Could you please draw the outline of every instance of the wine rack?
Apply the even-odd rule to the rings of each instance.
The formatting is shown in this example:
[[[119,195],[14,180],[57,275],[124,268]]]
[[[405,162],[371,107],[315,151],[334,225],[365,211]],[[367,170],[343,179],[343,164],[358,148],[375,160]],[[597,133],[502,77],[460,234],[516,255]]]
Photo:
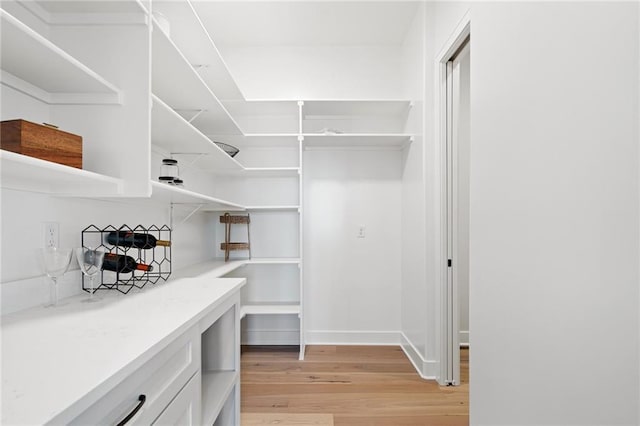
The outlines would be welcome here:
[[[171,246],[161,246],[145,249],[110,244],[107,240],[108,235],[113,232],[130,232],[151,235],[158,240],[171,241],[171,228],[165,225],[159,227],[155,225],[147,227],[140,225],[133,227],[124,224],[118,228],[112,225],[102,228],[90,224],[81,233],[81,246],[114,254],[133,258],[135,262],[151,266],[153,270],[147,271],[135,270],[131,272],[119,272],[102,270],[98,277],[94,278],[95,286],[94,291],[103,290],[117,290],[125,295],[135,288],[141,289],[148,283],[155,284],[161,281],[166,281],[171,274]],[[84,285],[88,283],[88,278],[82,275],[82,290],[89,292],[89,288]]]

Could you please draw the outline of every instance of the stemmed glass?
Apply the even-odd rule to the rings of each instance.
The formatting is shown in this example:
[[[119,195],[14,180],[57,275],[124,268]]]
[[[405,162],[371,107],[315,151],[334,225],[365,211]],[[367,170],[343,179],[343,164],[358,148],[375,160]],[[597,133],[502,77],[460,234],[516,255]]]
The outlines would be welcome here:
[[[84,300],[84,302],[93,302],[99,300],[94,297],[94,278],[101,269],[103,262],[105,253],[102,251],[94,250],[90,248],[81,247],[76,249],[76,255],[78,263],[83,274],[89,278],[90,286],[90,294],[89,298]]]
[[[52,281],[52,285],[50,288],[50,302],[44,307],[55,307],[58,303],[58,289],[57,280],[63,276],[67,270],[71,262],[72,254],[73,253],[72,249],[68,249],[53,247],[48,247],[40,250],[42,263],[46,274]]]

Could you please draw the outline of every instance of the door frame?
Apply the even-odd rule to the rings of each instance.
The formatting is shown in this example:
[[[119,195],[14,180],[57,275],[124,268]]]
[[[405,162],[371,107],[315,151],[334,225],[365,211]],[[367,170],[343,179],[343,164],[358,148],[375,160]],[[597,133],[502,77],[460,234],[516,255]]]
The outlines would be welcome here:
[[[440,385],[459,385],[459,347],[452,354],[452,348],[456,348],[456,344],[459,340],[458,332],[457,309],[451,302],[452,298],[457,294],[457,284],[449,272],[448,260],[450,255],[448,218],[448,173],[452,172],[449,165],[447,156],[448,140],[452,130],[448,128],[447,116],[450,112],[447,102],[448,92],[447,78],[448,64],[459,50],[471,36],[471,18],[468,11],[460,21],[440,52],[436,57],[437,97],[438,95],[437,112],[436,140],[439,151],[439,171],[436,175],[439,180],[440,196],[439,221],[440,225],[438,258],[437,262],[438,280],[436,288],[436,352],[439,356],[439,360],[436,379]]]

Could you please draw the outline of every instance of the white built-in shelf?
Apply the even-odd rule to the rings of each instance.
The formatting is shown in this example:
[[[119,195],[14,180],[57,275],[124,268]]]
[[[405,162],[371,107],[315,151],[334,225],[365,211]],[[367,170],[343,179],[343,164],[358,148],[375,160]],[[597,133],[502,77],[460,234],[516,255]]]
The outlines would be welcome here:
[[[48,104],[121,104],[121,94],[117,88],[81,62],[5,11],[0,8],[0,64],[2,69],[1,80],[3,84]]]
[[[304,147],[398,147],[400,148],[411,142],[413,136],[409,134],[382,134],[378,133],[362,134],[332,134],[304,133]]]
[[[175,156],[185,155],[192,165],[204,170],[215,171],[219,173],[232,172],[244,172],[244,167],[225,152],[217,145],[156,96],[153,96],[152,119],[152,143]]]
[[[196,264],[187,267],[173,273],[171,279],[186,278],[191,278],[201,276],[205,276],[208,278],[219,278],[245,265],[246,260],[237,260],[233,259],[227,262],[222,259],[214,259],[209,261]]]
[[[0,149],[0,160],[1,184],[3,188],[8,188],[59,195],[74,196],[113,196],[121,194],[123,183],[121,179],[106,176],[89,171],[31,157]]]
[[[227,101],[224,103],[230,113],[237,121],[245,133],[295,133],[299,131],[299,109],[297,102],[291,101],[270,100],[258,101],[246,101]]]
[[[260,265],[273,264],[300,264],[300,258],[253,258],[249,259],[240,260],[247,265],[252,265],[256,264]]]
[[[236,100],[232,101],[226,101],[225,105],[230,113],[234,116],[261,117],[289,117],[297,122],[299,115],[299,109],[297,101],[287,100]]]
[[[196,205],[201,206],[201,211],[242,211],[246,208],[238,204],[208,196],[179,187],[174,186],[164,183],[152,181],[152,199],[160,202],[175,204]]]
[[[297,133],[246,133],[243,135],[247,138],[296,138],[296,141],[299,134]]]
[[[203,425],[212,425],[215,421],[234,388],[238,380],[238,372],[234,371],[204,371],[202,374],[202,415],[201,419]]]
[[[246,206],[229,201],[209,196],[183,188],[156,181],[152,181],[152,199],[156,201],[178,205],[191,205],[200,206],[200,211],[211,211],[215,212],[226,211],[299,211],[299,205],[293,205],[255,206]]]
[[[189,121],[204,134],[242,134],[240,128],[216,96],[173,42],[157,25],[154,20],[152,35],[152,91],[155,95]]]
[[[242,305],[240,311],[240,317],[242,318],[248,315],[281,315],[300,314],[300,304],[284,303],[271,303],[269,304],[250,304]]]
[[[134,20],[133,15],[137,16],[134,22],[144,23],[144,21],[138,21],[141,12],[145,14],[149,12],[141,0],[119,0],[117,1],[55,1],[23,2],[22,5],[44,21],[50,24],[88,24],[93,23],[112,24],[116,22],[127,22],[126,19]]]
[[[350,116],[351,117],[374,116],[399,116],[406,115],[411,105],[411,101],[407,100],[313,100],[309,101],[304,101],[304,105],[302,109],[303,118],[308,118],[313,116],[328,117]]]
[[[275,205],[271,206],[267,205],[255,205],[251,206],[244,206],[245,210],[250,211],[299,211],[300,207],[299,205]]]
[[[178,158],[182,157],[194,167],[219,175],[234,175],[252,177],[268,177],[297,176],[299,172],[299,167],[245,167],[225,152],[213,141],[202,133],[155,95],[151,97],[153,101],[152,116],[152,143]]]
[[[198,73],[220,100],[240,100],[244,98],[219,51],[197,13],[197,4],[183,0],[181,1],[156,1],[153,5],[153,10],[164,15],[170,23],[170,37],[182,52],[187,60],[195,67]]]
[[[222,259],[215,259],[205,262],[189,266],[172,274],[172,279],[197,277],[205,274],[210,278],[217,278],[222,277],[227,274],[246,265],[284,265],[289,264],[294,265],[298,265],[302,262],[300,258],[254,258],[248,259],[231,259],[226,262]]]
[[[246,133],[243,135],[223,135],[207,134],[208,138],[235,146],[241,150],[244,148],[298,148],[298,133]]]
[[[246,177],[289,177],[298,176],[301,170],[297,167],[246,167],[240,172],[236,172],[233,174],[240,174]]]

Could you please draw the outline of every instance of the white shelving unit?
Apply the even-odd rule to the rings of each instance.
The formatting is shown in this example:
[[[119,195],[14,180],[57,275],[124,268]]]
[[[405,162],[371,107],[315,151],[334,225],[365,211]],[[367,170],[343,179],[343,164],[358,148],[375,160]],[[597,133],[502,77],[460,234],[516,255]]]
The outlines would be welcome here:
[[[212,325],[204,330],[201,336],[202,381],[202,401],[201,424],[239,424],[240,378],[240,334],[238,305],[234,305],[220,316]]]
[[[254,206],[245,206],[246,211],[299,211],[300,207],[299,205],[285,205],[261,206],[258,205]]]
[[[123,184],[122,180],[75,168],[7,151],[0,150],[0,164],[2,187],[6,188],[59,195],[74,196],[89,196],[96,193],[111,193],[116,194],[121,193]]]
[[[216,371],[212,372],[202,372],[202,401],[207,401],[207,404],[202,404],[202,416],[203,424],[213,424],[218,417],[239,379],[239,374],[235,371]]]
[[[4,10],[0,9],[0,36],[2,40],[2,49],[0,49],[0,61],[2,69],[1,80],[3,84],[37,99],[47,104],[121,104],[121,94],[119,89],[78,60]]]
[[[302,132],[305,137],[329,137],[346,144],[357,144],[362,141],[362,137],[374,138],[379,137],[408,137],[405,131],[408,114],[412,105],[410,101],[404,100],[321,100],[317,101],[304,101],[301,114]]]
[[[230,114],[237,118],[238,122],[245,133],[272,134],[297,134],[299,131],[299,113],[297,101],[285,100],[242,100],[240,101],[228,101],[224,103]]]
[[[219,132],[225,134],[241,134],[240,128],[213,92],[171,39],[160,29],[160,28],[155,21],[152,33],[152,64],[153,70],[152,77],[152,93],[184,117],[203,133]]]
[[[195,127],[158,97],[153,94],[152,117],[152,130],[151,135],[153,144],[162,148],[176,157],[198,155],[202,157],[196,162],[199,168],[207,170],[215,170],[225,172],[243,172],[245,168],[204,135]]]
[[[154,12],[158,12],[166,17],[170,17],[170,31],[171,39],[193,66],[206,84],[216,95],[220,99],[224,101],[231,100],[243,100],[244,98],[219,51],[203,24],[196,11],[197,3],[193,5],[190,1],[172,2],[155,1],[153,5]]]
[[[131,0],[102,8],[94,2],[18,3],[4,2],[0,10],[0,78],[1,120],[25,119],[29,121],[54,123],[62,130],[83,136],[83,171],[54,163],[2,152],[2,187],[73,197],[131,197],[149,195],[148,169],[144,166],[149,153],[145,143],[132,145],[133,141],[148,140],[148,129],[144,126],[115,126],[125,118],[142,124],[148,121],[145,96],[128,92],[135,87],[144,87],[148,82],[148,67],[139,49],[144,48],[145,13],[139,2]],[[133,73],[122,80],[113,68],[113,63],[127,63]],[[129,159],[136,161],[135,167],[122,167],[122,152],[126,148]],[[132,49],[121,49],[121,39],[134,40]],[[80,40],[92,43],[93,50],[82,49]],[[111,57],[111,63],[102,62],[97,56]],[[90,27],[92,23],[106,23],[110,26]],[[38,27],[33,28],[24,22],[36,22]],[[52,25],[56,25],[56,31],[49,31]],[[127,101],[122,102],[127,91]]]
[[[300,304],[246,304],[242,306],[240,314],[241,318],[243,318],[247,315],[299,315],[301,311],[301,307]]]
[[[50,115],[71,126],[87,131],[86,148],[89,170],[80,170],[12,153],[0,152],[3,187],[70,196],[123,197],[182,208],[184,221],[197,212],[250,211],[254,225],[263,227],[262,256],[250,259],[237,258],[227,264],[215,260],[201,267],[215,276],[244,272],[245,265],[261,284],[279,286],[281,294],[264,295],[270,288],[255,289],[250,281],[244,290],[246,303],[241,310],[242,317],[285,315],[298,322],[301,359],[304,355],[304,319],[303,150],[326,147],[356,149],[372,147],[400,149],[412,141],[405,128],[411,104],[408,100],[246,100],[198,14],[198,3],[187,0],[147,2],[132,0],[121,2],[43,2],[43,7],[63,40],[47,38],[4,10],[0,10],[2,85],[26,98],[33,99],[52,109]],[[229,411],[236,410],[227,395],[238,391],[236,367],[204,368],[203,387],[205,395],[223,395],[203,411],[203,421],[226,419]],[[172,155],[206,175],[197,191],[156,182],[148,165],[153,154]],[[75,53],[73,37],[91,35],[91,42],[108,43],[109,54],[115,54],[132,34],[138,37],[137,51],[116,55],[131,71],[131,76],[112,78],[114,65],[94,56],[105,54],[97,48],[87,62]],[[103,166],[117,163],[119,151],[136,149],[128,156],[143,167]],[[170,23],[170,34],[163,32],[153,17],[149,16],[149,9],[164,14]],[[228,143],[241,149],[236,158],[229,157],[214,141]],[[286,250],[277,246],[275,234],[286,236]],[[137,123],[114,131],[113,123]],[[109,29],[116,13],[121,27]],[[101,23],[83,35],[81,27]],[[87,114],[87,104],[92,104],[91,114]],[[287,276],[281,283],[276,274]]]
[[[298,265],[302,262],[300,258],[251,258],[253,259],[248,259],[243,262],[248,265],[253,264],[291,264]]]
[[[408,134],[381,134],[377,133],[365,134],[317,134],[307,133],[302,135],[304,136],[305,145],[307,148],[316,147],[320,148],[325,147],[353,147],[357,148],[364,147],[380,147],[401,148],[412,141],[412,135]]]

